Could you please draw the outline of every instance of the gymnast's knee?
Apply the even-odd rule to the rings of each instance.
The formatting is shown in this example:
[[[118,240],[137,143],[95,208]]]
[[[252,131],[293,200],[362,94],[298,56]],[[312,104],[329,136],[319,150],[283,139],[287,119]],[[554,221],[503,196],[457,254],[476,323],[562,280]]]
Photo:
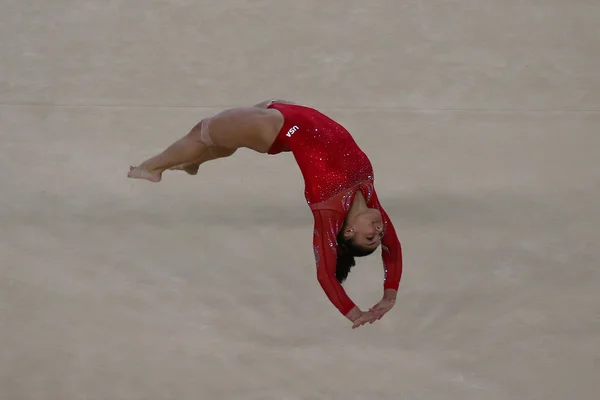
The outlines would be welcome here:
[[[200,142],[205,145],[210,147],[215,145],[209,133],[208,124],[208,119],[204,119],[194,126],[188,134],[188,138],[189,137]]]

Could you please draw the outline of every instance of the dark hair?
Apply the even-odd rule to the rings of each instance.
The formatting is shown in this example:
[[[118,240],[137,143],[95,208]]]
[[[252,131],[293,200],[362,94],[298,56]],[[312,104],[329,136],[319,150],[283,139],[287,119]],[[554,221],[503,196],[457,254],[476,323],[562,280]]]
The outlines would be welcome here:
[[[337,261],[335,274],[339,283],[343,283],[346,279],[352,267],[356,265],[355,257],[364,257],[373,253],[376,249],[366,249],[357,245],[350,239],[346,239],[344,236],[344,231],[346,227],[346,221],[345,220],[342,228],[338,234],[336,240],[340,250],[337,255]]]

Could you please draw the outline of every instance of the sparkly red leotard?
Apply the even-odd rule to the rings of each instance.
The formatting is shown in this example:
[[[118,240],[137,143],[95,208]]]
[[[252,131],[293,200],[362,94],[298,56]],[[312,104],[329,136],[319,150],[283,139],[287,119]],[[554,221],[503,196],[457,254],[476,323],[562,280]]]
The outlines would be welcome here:
[[[329,299],[342,314],[346,315],[355,305],[335,277],[338,247],[336,237],[352,204],[355,194],[360,190],[365,198],[368,207],[378,209],[382,214],[384,225],[384,235],[382,241],[382,258],[385,272],[384,288],[398,289],[402,271],[402,251],[393,224],[379,202],[374,186],[373,170],[369,159],[358,146],[348,131],[339,124],[316,110],[304,106],[274,103],[269,106],[280,111],[284,117],[284,124],[276,140],[269,151],[269,155],[284,152],[292,152],[302,173],[305,183],[305,198],[311,209],[314,217],[314,233],[313,242],[318,281]]]

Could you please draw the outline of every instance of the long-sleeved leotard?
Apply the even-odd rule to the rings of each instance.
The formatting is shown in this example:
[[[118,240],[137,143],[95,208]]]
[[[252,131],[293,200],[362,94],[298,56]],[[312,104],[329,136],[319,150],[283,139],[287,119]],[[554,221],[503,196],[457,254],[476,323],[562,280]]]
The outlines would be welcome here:
[[[335,121],[314,109],[297,105],[275,103],[268,106],[280,111],[284,117],[284,124],[269,153],[292,152],[302,173],[305,183],[305,197],[314,217],[314,227],[313,242],[318,281],[329,299],[344,316],[356,306],[336,278],[335,273],[339,248],[336,239],[356,194],[360,190],[367,202],[368,207],[377,209],[381,212],[384,225],[384,234],[382,240],[382,259],[384,266],[384,288],[398,289],[402,271],[402,249],[393,225],[378,199],[374,186],[374,179],[372,166],[367,156],[358,146],[348,131]]]

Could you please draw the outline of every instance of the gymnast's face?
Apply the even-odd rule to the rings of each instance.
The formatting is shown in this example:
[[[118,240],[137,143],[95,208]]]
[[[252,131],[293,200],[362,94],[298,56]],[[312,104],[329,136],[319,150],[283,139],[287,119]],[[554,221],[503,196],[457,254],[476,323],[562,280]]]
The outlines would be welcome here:
[[[381,214],[377,209],[369,209],[368,210],[357,215],[353,220],[348,222],[344,235],[346,239],[352,239],[353,244],[367,250],[375,250],[381,244],[381,240],[383,236],[383,228],[384,226]]]

